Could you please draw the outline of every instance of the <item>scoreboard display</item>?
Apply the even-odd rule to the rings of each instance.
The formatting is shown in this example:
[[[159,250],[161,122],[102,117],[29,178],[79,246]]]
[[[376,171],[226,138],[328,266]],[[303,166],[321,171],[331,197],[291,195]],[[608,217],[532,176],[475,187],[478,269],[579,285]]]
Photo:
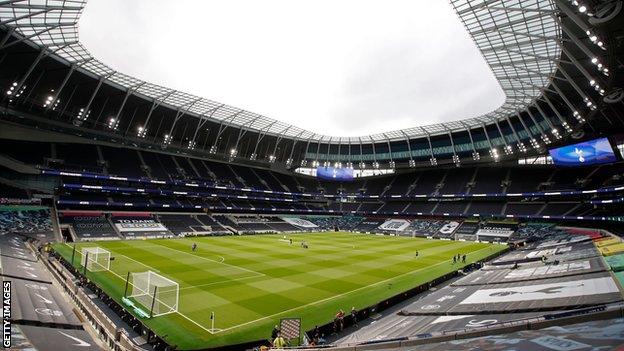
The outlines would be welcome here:
[[[554,164],[558,166],[583,166],[617,162],[618,158],[608,138],[601,138],[548,150],[549,152]]]
[[[353,181],[354,178],[353,173],[353,169],[349,168],[322,167],[317,167],[316,174],[318,178],[326,180],[339,181]]]

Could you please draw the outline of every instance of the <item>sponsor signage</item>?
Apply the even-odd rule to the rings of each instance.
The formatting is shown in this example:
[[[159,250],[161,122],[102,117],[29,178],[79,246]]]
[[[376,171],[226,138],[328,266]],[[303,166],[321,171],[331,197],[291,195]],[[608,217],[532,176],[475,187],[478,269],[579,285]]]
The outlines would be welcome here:
[[[113,222],[116,228],[121,232],[160,232],[167,231],[167,228],[160,223],[152,219],[113,219]]]

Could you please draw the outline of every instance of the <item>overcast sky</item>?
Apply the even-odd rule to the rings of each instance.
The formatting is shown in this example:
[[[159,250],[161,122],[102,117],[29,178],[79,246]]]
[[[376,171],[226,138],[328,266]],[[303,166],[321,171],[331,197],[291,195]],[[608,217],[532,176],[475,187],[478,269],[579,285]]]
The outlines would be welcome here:
[[[225,103],[289,123],[322,134],[337,136],[357,136],[471,117],[491,111],[504,103],[504,93],[447,0],[113,0],[93,1],[88,2],[80,23],[81,40],[95,56],[113,68],[141,79]]]

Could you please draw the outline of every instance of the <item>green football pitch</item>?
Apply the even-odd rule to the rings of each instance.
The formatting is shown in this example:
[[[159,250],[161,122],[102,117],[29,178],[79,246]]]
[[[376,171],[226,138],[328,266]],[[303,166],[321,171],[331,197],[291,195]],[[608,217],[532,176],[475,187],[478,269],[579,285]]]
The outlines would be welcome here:
[[[461,268],[464,264],[452,264],[452,256],[459,253],[467,255],[467,263],[477,261],[503,250],[506,246],[482,243],[333,232],[323,233],[288,234],[286,238],[293,239],[292,245],[281,235],[256,235],[78,243],[73,265],[80,266],[80,248],[98,246],[110,251],[113,258],[109,271],[87,273],[88,277],[120,303],[124,292],[127,273],[151,270],[179,283],[180,292],[178,312],[143,320],[145,324],[170,343],[181,349],[195,349],[221,346],[269,338],[272,327],[282,318],[301,318],[303,331],[330,322],[337,310],[361,309]],[[54,249],[67,259],[71,259],[73,248],[66,244],[57,244]],[[308,250],[300,246],[302,240],[309,244]],[[213,331],[210,316],[213,311],[215,316]],[[199,246],[194,253],[191,249],[193,242]]]

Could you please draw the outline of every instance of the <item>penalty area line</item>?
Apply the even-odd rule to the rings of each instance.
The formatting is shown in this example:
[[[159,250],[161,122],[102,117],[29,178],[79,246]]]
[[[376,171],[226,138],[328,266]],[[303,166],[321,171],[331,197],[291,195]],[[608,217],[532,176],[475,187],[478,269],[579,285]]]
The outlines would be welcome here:
[[[214,335],[216,333],[221,331],[221,329],[215,329],[215,331],[211,331],[211,330],[206,328],[194,320],[182,313],[179,310],[174,312],[178,314],[182,317],[201,328],[209,333]],[[108,271],[118,278],[124,282],[126,282],[126,278],[113,271],[109,269]],[[72,246],[66,243],[65,245],[66,245],[71,248]],[[178,289],[182,291],[182,288]],[[83,253],[79,252],[77,252],[81,254]]]
[[[260,276],[247,276],[249,277],[244,277],[233,279],[222,280],[214,282],[203,284],[188,286],[178,289],[180,290],[184,290],[209,286],[215,285],[244,280],[255,278],[260,278]]]

